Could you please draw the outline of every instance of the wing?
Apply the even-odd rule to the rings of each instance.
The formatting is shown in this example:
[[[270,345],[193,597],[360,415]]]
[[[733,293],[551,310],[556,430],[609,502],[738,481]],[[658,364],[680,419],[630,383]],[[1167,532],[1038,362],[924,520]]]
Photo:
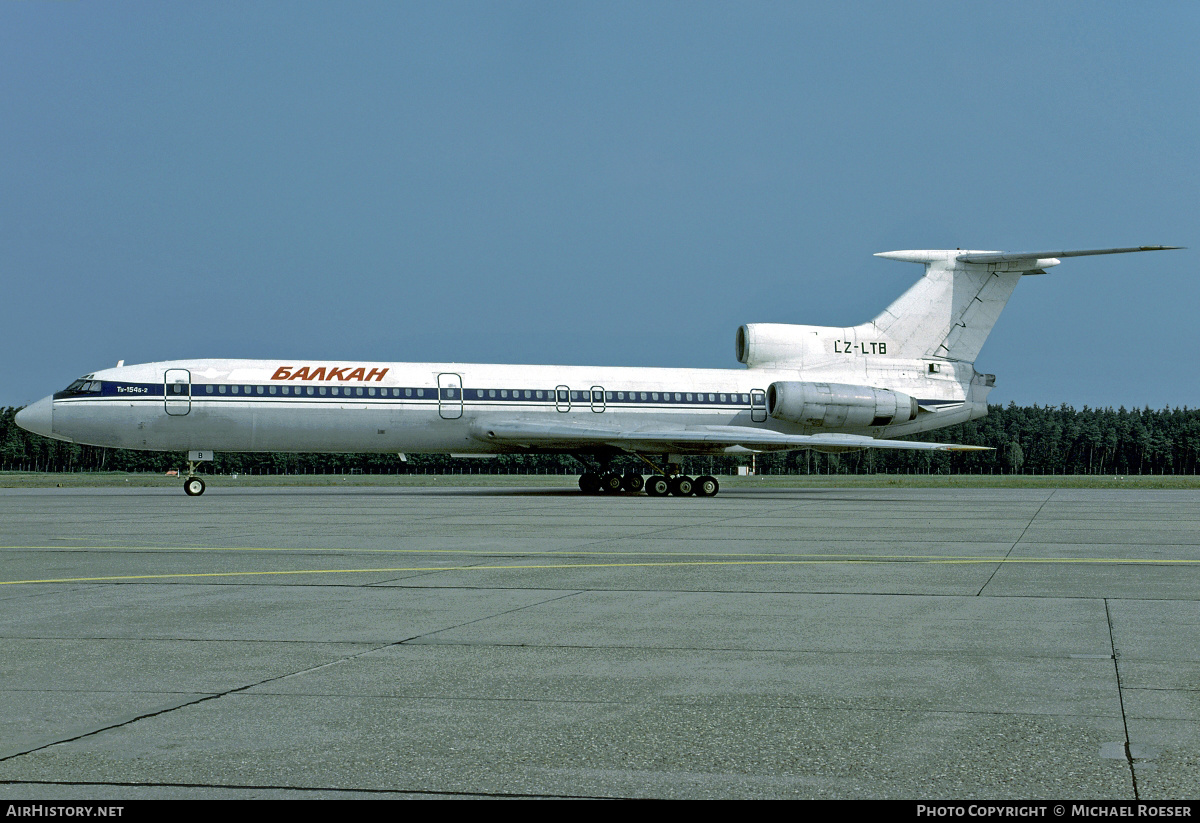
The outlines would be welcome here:
[[[572,423],[548,424],[514,419],[475,423],[471,430],[475,437],[486,442],[517,447],[570,449],[603,446],[635,452],[697,452],[712,453],[746,451],[782,451],[816,447],[827,450],[840,449],[851,451],[869,448],[944,451],[976,451],[993,450],[989,447],[913,441],[884,440],[862,435],[842,434],[796,435],[743,426],[708,426],[631,430]]]

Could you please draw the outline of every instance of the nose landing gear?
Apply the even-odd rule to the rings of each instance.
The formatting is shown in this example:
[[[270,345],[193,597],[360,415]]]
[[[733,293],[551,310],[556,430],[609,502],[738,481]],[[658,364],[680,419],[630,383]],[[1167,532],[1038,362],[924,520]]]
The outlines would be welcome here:
[[[205,490],[205,481],[196,475],[196,462],[213,461],[213,452],[204,450],[193,450],[188,452],[188,467],[187,476],[184,483],[184,491],[189,496],[198,496],[203,494]]]

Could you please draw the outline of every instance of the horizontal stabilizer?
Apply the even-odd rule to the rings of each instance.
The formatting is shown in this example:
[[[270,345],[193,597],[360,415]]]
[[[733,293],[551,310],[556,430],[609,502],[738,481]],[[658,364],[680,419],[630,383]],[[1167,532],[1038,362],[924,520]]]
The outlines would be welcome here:
[[[1029,260],[1049,259],[1149,251],[1182,249],[1186,247],[1162,246],[1141,246],[1101,249],[1071,250],[1021,252],[971,253],[959,255],[955,259],[962,262],[980,264]]]
[[[887,259],[925,264],[925,275],[869,323],[854,328],[857,333],[871,341],[881,340],[887,345],[887,355],[921,359],[932,358],[973,363],[1017,284],[1027,274],[1044,274],[1045,269],[1059,264],[1062,258],[1184,248],[1172,246],[1140,246],[1115,248],[1014,252],[960,249],[932,249],[883,252],[875,255]]]

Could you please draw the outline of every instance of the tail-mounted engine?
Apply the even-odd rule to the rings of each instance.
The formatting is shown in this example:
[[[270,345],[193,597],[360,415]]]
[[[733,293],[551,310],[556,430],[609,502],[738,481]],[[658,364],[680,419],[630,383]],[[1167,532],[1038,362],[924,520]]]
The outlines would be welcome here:
[[[820,353],[821,340],[817,336],[822,329],[818,327],[784,324],[759,323],[740,326],[737,331],[735,343],[737,360],[750,367],[789,365],[799,366],[809,349],[815,347],[815,352]],[[828,332],[841,331],[832,329],[823,329]]]
[[[767,388],[767,411],[771,417],[782,421],[810,426],[828,427],[867,427],[909,422],[917,417],[918,405],[915,399],[906,394],[889,390],[847,384],[781,381],[773,383]]]

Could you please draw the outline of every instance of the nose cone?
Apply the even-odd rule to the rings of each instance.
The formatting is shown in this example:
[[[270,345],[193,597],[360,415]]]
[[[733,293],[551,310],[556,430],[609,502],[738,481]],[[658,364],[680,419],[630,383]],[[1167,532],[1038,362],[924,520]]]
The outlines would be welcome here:
[[[53,397],[45,397],[19,411],[14,418],[17,425],[26,430],[47,437],[54,437],[52,421]]]

